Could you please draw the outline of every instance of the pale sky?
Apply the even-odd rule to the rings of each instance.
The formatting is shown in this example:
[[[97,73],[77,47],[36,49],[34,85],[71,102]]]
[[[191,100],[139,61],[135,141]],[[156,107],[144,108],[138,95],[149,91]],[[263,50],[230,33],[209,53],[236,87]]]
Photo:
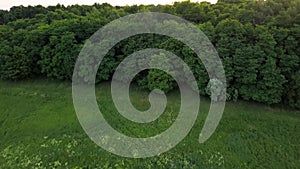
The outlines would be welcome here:
[[[7,10],[11,8],[9,7],[22,5],[25,6],[32,5],[30,6],[41,5],[46,6],[53,5],[57,5],[58,3],[63,4],[66,6],[68,5],[79,4],[92,5],[97,2],[98,3],[102,3],[106,2],[114,6],[119,5],[117,6],[133,5],[138,4],[136,5],[143,4],[147,5],[150,4],[155,4],[153,5],[162,4],[171,4],[175,1],[183,1],[181,0],[109,0],[60,0],[0,0],[0,9],[4,9]],[[191,0],[191,2],[198,2],[205,1],[213,3],[217,3],[217,0]]]

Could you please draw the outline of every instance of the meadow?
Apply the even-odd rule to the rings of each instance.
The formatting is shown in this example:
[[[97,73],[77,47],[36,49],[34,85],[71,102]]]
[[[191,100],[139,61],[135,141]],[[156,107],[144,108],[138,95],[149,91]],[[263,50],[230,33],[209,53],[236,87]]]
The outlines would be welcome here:
[[[196,123],[187,137],[173,149],[156,157],[143,159],[134,159],[119,157],[103,150],[90,140],[81,127],[74,111],[72,100],[72,88],[70,83],[54,80],[37,79],[17,82],[0,81],[0,168],[6,169],[25,168],[68,168],[72,169],[87,168],[120,169],[135,168],[155,169],[166,168],[187,169],[196,168],[264,168],[271,169],[282,168],[300,168],[300,111],[286,110],[261,104],[241,101],[227,103],[223,117],[216,131],[210,139],[203,144],[199,144],[198,138],[209,108],[210,102],[208,98],[201,98],[201,105]],[[137,137],[145,137],[155,135],[170,127],[176,118],[180,104],[179,92],[173,91],[167,94],[168,104],[165,112],[159,119],[149,124],[136,124],[122,117],[117,111],[112,102],[110,95],[110,83],[105,82],[96,86],[97,101],[107,121],[117,130],[127,135]],[[133,84],[131,90],[131,100],[134,106],[140,110],[145,110],[149,109],[148,92]]]

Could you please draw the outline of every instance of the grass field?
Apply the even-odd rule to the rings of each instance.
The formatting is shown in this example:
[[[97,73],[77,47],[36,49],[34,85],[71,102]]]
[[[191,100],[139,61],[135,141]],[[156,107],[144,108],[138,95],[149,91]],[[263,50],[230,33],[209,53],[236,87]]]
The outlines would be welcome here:
[[[103,150],[92,142],[84,132],[78,121],[72,104],[71,85],[65,82],[46,80],[33,80],[35,81],[11,82],[0,81],[0,168],[6,169],[27,168],[114,168],[118,169],[127,168],[145,169],[176,168],[230,168],[256,168],[277,169],[300,168],[300,112],[294,111],[287,111],[258,104],[245,102],[227,103],[225,111],[221,122],[213,136],[204,144],[198,144],[198,138],[209,108],[209,102],[206,98],[202,98],[200,112],[196,124],[186,138],[172,150],[153,158],[141,159],[132,159],[119,157]],[[127,120],[117,113],[110,96],[110,86],[108,82],[97,86],[97,99],[107,121],[117,130],[129,136],[144,137],[155,135],[170,127],[176,118],[180,103],[178,99],[179,92],[171,92],[168,96],[168,106],[162,117],[150,124],[137,124]],[[148,93],[133,86],[131,96],[132,103],[140,110],[146,110],[149,106],[147,99]]]

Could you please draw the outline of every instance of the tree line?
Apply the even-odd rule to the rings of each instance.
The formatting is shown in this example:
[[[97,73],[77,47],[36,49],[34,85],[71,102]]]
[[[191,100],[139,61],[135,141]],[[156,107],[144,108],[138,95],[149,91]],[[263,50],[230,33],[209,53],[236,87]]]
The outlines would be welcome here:
[[[80,5],[67,6],[59,5],[46,7],[40,6],[21,6],[13,7],[8,11],[0,10],[0,79],[15,80],[28,79],[41,76],[63,80],[71,80],[75,62],[80,51],[87,39],[97,30],[111,21],[126,15],[141,12],[160,12],[167,13],[181,17],[193,23],[207,35],[217,50],[225,68],[226,73],[228,98],[234,100],[239,99],[255,101],[268,104],[283,104],[293,108],[300,108],[300,0],[220,0],[215,5],[207,2],[193,3],[189,1],[176,2],[172,5],[147,5],[115,7],[108,4]],[[122,41],[112,48],[101,64],[97,76],[97,82],[105,81],[111,79],[113,72],[125,57],[136,51],[150,47],[155,48],[165,49],[179,56],[189,65],[196,77],[199,89],[201,94],[206,94],[206,87],[209,81],[207,73],[203,65],[192,50],[177,40],[159,35],[148,34],[141,36],[135,36]],[[148,70],[140,73],[135,79],[138,85],[148,89],[159,88],[169,91],[176,87],[174,80],[169,76],[157,70]],[[175,65],[169,65],[170,69],[176,69]],[[152,57],[158,58],[159,54]]]

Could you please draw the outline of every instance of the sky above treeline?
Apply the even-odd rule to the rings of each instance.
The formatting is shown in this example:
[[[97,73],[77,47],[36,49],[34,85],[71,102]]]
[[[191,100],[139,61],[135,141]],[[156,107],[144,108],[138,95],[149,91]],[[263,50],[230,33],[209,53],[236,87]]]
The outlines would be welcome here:
[[[95,3],[108,3],[114,6],[138,5],[142,4],[147,5],[152,4],[156,5],[161,4],[171,4],[175,2],[176,1],[184,1],[182,0],[50,0],[52,1],[46,0],[0,0],[0,9],[8,10],[13,6],[21,6],[19,5],[27,6],[31,5],[32,6],[40,5],[47,6],[51,6],[59,4],[62,4],[66,6],[71,5],[77,4],[82,5],[92,5]],[[205,1],[213,3],[217,3],[217,0],[191,0],[191,2],[198,2]]]

